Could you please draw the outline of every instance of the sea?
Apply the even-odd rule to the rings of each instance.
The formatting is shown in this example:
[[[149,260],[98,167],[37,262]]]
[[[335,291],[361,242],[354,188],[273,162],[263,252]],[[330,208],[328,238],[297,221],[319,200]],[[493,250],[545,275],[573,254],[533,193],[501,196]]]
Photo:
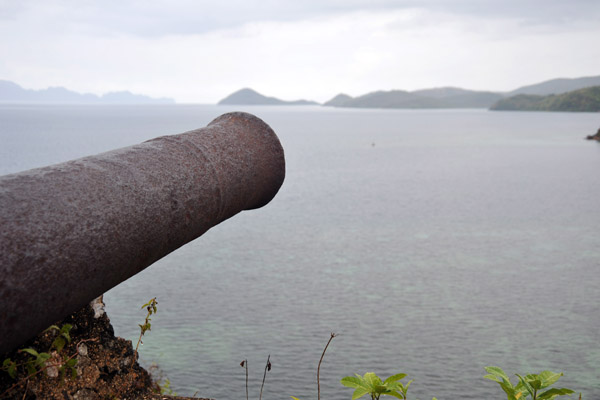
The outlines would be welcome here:
[[[353,390],[339,384],[342,377],[373,372],[382,377],[405,372],[409,399],[505,399],[499,384],[483,378],[486,366],[501,366],[511,377],[548,370],[565,373],[555,386],[571,388],[588,400],[600,399],[600,143],[583,140],[600,127],[599,113],[497,112],[477,109],[427,110],[350,109],[309,106],[128,105],[120,106],[42,105],[5,105],[0,105],[0,174],[8,174],[123,147],[162,135],[175,134],[205,126],[216,117],[232,110],[249,112],[265,120],[279,136],[286,155],[287,178],[277,196],[265,207],[236,215],[103,295],[116,334],[136,343],[147,311],[141,306],[155,296],[159,306],[140,347],[141,363],[175,393],[218,399],[243,399],[246,395],[246,371],[239,363],[247,359],[249,398],[259,399],[264,376],[262,400],[317,399],[317,366],[331,334],[335,333],[320,366],[320,395],[323,400],[350,400]],[[264,374],[268,356],[273,368]]]

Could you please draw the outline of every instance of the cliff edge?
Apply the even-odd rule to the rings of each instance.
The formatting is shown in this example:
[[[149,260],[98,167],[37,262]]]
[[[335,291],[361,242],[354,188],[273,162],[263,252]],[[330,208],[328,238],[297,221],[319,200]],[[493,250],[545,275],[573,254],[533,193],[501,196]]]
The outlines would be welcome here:
[[[113,328],[101,302],[97,300],[44,331],[17,350],[0,357],[3,362],[0,372],[0,400],[44,399],[77,400],[132,399],[150,400],[163,399],[192,399],[184,397],[176,397],[160,394],[160,388],[152,379],[149,373],[139,365],[135,358],[131,341],[115,336]],[[58,338],[64,342],[64,347],[56,345]],[[71,326],[68,330],[61,329],[66,326]]]

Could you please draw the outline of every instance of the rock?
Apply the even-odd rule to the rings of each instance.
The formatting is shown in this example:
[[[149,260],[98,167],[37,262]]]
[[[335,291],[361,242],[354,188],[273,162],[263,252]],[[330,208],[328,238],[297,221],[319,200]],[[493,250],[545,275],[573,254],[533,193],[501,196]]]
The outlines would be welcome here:
[[[595,135],[589,135],[585,138],[588,140],[593,140],[600,141],[600,130],[599,128]]]
[[[96,400],[100,399],[100,398],[97,393],[91,390],[87,389],[83,389],[78,391],[74,396],[73,394],[73,400]]]
[[[103,302],[103,295],[93,300],[90,304],[92,308],[94,311],[94,318],[98,318],[105,314],[105,305]]]
[[[86,356],[88,355],[88,351],[87,346],[85,343],[81,343],[77,348],[78,354],[82,356]]]

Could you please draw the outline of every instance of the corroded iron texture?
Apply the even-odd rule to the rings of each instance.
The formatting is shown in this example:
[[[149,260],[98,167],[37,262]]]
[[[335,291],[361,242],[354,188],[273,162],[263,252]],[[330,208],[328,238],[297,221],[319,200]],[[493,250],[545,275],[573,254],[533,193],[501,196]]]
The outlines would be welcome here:
[[[133,146],[55,165],[0,177],[0,354],[13,349],[48,326],[72,313],[103,293],[132,276],[179,247],[200,236],[210,228],[243,210],[258,208],[268,203],[275,195],[283,182],[285,174],[284,154],[278,138],[269,126],[255,116],[243,113],[230,113],[217,118],[204,128],[176,135],[161,137]]]

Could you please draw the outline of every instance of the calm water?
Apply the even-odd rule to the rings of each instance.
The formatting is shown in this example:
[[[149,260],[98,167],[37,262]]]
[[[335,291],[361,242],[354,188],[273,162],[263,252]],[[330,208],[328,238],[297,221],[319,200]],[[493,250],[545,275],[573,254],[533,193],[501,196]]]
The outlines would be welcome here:
[[[194,394],[221,399],[245,398],[243,359],[250,360],[250,398],[258,398],[264,365],[269,353],[274,367],[267,377],[263,399],[316,398],[316,366],[330,332],[337,332],[321,368],[322,399],[350,399],[352,390],[338,384],[342,376],[373,371],[384,377],[401,371],[410,374],[412,399],[505,399],[498,384],[482,379],[485,365],[500,365],[510,374],[553,370],[567,373],[558,383],[583,392],[584,399],[600,399],[600,145],[581,139],[600,127],[600,114],[486,112],[482,110],[342,110],[312,107],[251,107],[244,109],[264,119],[278,133],[286,152],[288,174],[279,195],[266,207],[234,217],[109,292],[104,299],[117,334],[135,341],[145,314],[139,307],[151,297],[158,297],[160,307],[140,354],[145,365],[159,364],[179,394]],[[163,134],[177,133],[200,127],[229,109],[215,106],[67,107],[2,105],[0,109],[0,174],[5,174],[133,144]]]

